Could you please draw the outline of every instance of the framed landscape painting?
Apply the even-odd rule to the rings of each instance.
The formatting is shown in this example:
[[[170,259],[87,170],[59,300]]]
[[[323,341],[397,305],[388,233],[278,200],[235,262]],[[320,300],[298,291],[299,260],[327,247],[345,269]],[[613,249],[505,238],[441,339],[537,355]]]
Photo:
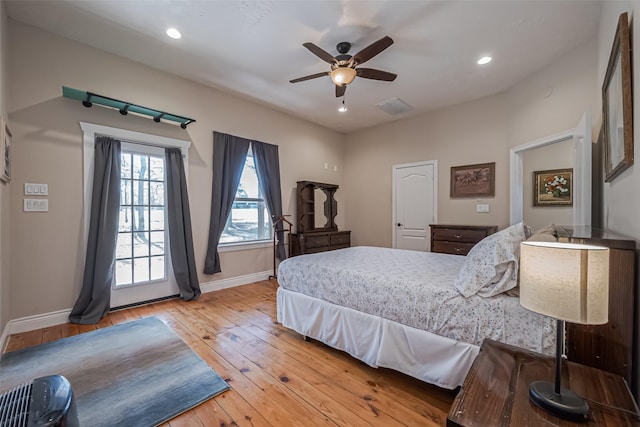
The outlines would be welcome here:
[[[567,169],[561,169],[541,171],[537,171],[533,172],[534,176],[534,189],[533,193],[534,197],[533,206],[573,206],[573,168]]]
[[[11,153],[12,135],[5,121],[0,117],[0,182],[9,183],[11,179]]]
[[[479,164],[451,167],[451,177],[450,198],[477,197],[495,197],[495,162],[491,163]]]

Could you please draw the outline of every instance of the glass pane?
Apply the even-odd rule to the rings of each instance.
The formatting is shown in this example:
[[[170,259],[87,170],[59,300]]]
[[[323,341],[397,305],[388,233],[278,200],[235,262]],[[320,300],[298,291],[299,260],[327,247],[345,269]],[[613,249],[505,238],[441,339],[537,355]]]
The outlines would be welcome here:
[[[164,182],[150,182],[150,205],[163,206],[164,204]]]
[[[260,239],[270,239],[272,236],[272,231],[271,218],[268,210],[266,207],[264,202],[260,202],[258,205],[259,210],[258,233]]]
[[[119,225],[118,231],[121,232],[132,231],[132,208],[128,206],[120,207]]]
[[[151,258],[151,275],[150,280],[156,280],[165,278],[165,256],[156,256]]]
[[[232,206],[232,210],[220,241],[222,243],[267,239],[271,239],[271,224],[268,211],[265,207],[263,202],[235,202]]]
[[[250,151],[246,158],[245,164],[238,188],[236,194],[236,198],[258,198],[260,197],[259,193],[258,180],[253,157]]]
[[[145,231],[149,230],[149,207],[144,207],[139,206],[137,207],[133,207],[134,217],[134,222],[133,227],[135,231]]]
[[[127,154],[121,153],[121,177],[124,178],[132,178],[131,173],[131,162],[132,162],[130,154]]]
[[[119,233],[118,236],[117,241],[116,254],[116,258],[131,258],[132,254],[132,243],[131,239],[132,237],[131,233]]]
[[[133,205],[149,205],[149,182],[145,181],[133,180]]]
[[[123,179],[121,180],[120,199],[120,204],[123,205],[129,205],[131,204],[132,186],[132,181],[128,179]]]
[[[133,232],[134,242],[133,240],[134,248],[134,257],[145,256],[149,256],[149,232]]]
[[[149,280],[149,258],[138,258],[134,259],[134,283],[144,282]]]
[[[150,217],[151,222],[150,226],[150,230],[164,230],[164,223],[165,215],[164,208],[153,207],[149,209],[151,210]]]
[[[150,180],[164,181],[164,159],[157,157],[150,157]]]
[[[125,260],[117,260],[115,265],[116,269],[116,286],[121,285],[127,285],[132,283],[132,276],[131,259]]]
[[[155,231],[150,233],[150,251],[151,255],[164,255],[164,243],[165,231]]]
[[[133,154],[133,179],[143,179],[148,180],[149,178],[148,160],[148,156]]]

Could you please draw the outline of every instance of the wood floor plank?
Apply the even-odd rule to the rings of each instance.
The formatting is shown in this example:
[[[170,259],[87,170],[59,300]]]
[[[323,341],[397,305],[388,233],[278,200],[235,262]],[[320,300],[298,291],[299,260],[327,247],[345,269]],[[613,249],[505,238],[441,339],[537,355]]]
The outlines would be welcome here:
[[[42,343],[45,343],[53,341],[62,338],[62,329],[61,325],[55,325],[57,326],[48,327],[43,329],[42,332]]]
[[[300,335],[276,322],[276,294],[278,285],[274,279],[203,294],[196,302],[176,299],[110,312],[96,325],[76,325],[70,323],[9,336],[6,351],[11,351],[154,315],[166,324],[230,385],[231,389],[165,423],[162,427],[243,426],[269,427],[292,426],[311,427],[316,425],[327,426],[445,426],[447,413],[456,393],[435,387],[389,369],[374,369],[342,352],[315,341],[304,342]]]

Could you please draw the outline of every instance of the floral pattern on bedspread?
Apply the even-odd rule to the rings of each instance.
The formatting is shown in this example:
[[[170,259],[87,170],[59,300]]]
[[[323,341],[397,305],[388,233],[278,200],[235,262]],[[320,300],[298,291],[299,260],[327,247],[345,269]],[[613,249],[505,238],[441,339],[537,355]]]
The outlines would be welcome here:
[[[466,259],[462,256],[372,247],[354,247],[344,249],[290,258],[281,263],[278,270],[278,283],[284,288],[423,330],[456,340],[479,345],[485,337],[543,353],[553,354],[555,343],[555,322],[550,318],[531,312],[520,306],[518,298],[502,294],[492,297],[481,297],[477,295],[465,298],[454,287],[455,280]]]

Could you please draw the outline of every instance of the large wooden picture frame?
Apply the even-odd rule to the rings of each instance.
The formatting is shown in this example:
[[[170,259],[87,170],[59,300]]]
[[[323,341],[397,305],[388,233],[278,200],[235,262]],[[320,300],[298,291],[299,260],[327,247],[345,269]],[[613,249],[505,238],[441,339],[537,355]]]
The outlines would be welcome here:
[[[495,197],[495,162],[488,163],[451,167],[450,188],[450,198]]]
[[[533,206],[573,206],[573,168],[566,169],[562,169],[539,171],[533,171],[534,176],[533,179],[534,184],[533,197],[534,195]]]
[[[631,69],[631,58],[628,17],[626,12],[620,15],[605,77],[602,89],[603,103],[603,111],[605,182],[610,182],[621,173],[633,164],[633,119]]]
[[[12,134],[3,118],[0,116],[0,182],[9,183],[11,179],[11,154]]]

